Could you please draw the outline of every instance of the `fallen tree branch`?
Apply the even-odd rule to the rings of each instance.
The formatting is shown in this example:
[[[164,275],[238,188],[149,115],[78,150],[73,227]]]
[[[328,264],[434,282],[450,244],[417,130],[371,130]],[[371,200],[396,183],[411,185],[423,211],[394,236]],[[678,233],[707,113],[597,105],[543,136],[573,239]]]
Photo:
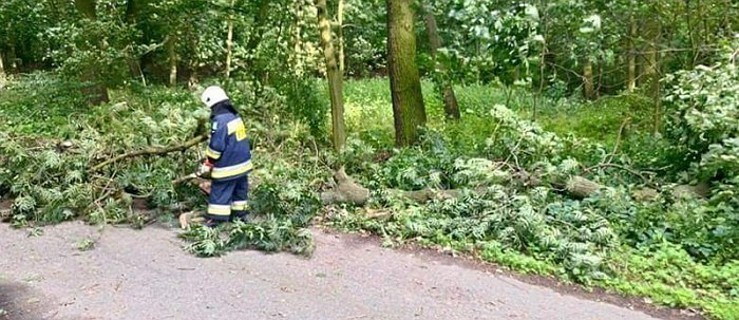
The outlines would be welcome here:
[[[645,183],[649,183],[649,179],[641,173],[627,167],[621,165],[610,163],[602,163],[585,169],[584,172],[587,173],[591,172],[596,169],[610,167],[620,169],[638,177],[642,179]]]
[[[194,173],[185,176],[179,177],[171,181],[174,186],[194,179],[198,178],[198,175]]]
[[[147,155],[161,155],[175,152],[184,151],[195,146],[200,143],[207,140],[208,136],[206,135],[200,135],[182,144],[164,148],[150,148],[136,151],[124,154],[105,161],[93,167],[89,172],[95,172],[109,165],[127,159]]]
[[[368,202],[371,196],[370,191],[355,182],[345,173],[343,166],[335,173],[334,177],[336,184],[333,188],[320,194],[321,201],[325,205],[348,203],[353,205],[362,206]],[[425,203],[429,201],[436,200],[459,199],[469,192],[477,195],[481,195],[487,192],[487,186],[480,186],[473,189],[455,189],[437,190],[428,188],[421,190],[409,191],[393,189],[387,190],[390,195],[419,203]],[[572,176],[565,181],[558,183],[553,183],[550,187],[567,193],[576,198],[585,198],[604,188],[604,186],[586,178],[581,176]],[[512,179],[525,179],[520,182],[526,186],[537,186],[541,184],[541,180],[527,174]]]
[[[618,151],[622,142],[624,133],[626,126],[630,123],[631,119],[631,117],[626,117],[623,121],[620,127],[618,132],[616,141],[615,142],[614,147],[611,153],[604,162],[610,164]]]

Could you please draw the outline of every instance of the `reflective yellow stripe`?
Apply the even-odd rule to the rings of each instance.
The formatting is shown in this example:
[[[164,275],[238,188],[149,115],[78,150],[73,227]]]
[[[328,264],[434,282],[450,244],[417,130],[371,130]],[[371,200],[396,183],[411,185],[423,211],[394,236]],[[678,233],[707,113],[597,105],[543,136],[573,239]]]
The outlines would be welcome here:
[[[232,177],[246,173],[253,169],[253,165],[250,159],[245,162],[237,165],[226,167],[216,168],[215,167],[211,173],[211,177],[215,179]]]
[[[231,206],[225,205],[219,205],[209,204],[208,207],[207,213],[211,215],[220,216],[229,216],[231,212]]]
[[[221,157],[221,153],[212,149],[209,146],[206,150],[206,156],[207,156],[214,159],[218,159]]]
[[[243,211],[247,210],[248,206],[247,201],[234,201],[231,207],[231,210],[236,211]]]
[[[246,138],[246,131],[245,126],[241,118],[237,118],[227,123],[228,135],[230,135],[236,133],[236,137],[237,141],[240,141]]]

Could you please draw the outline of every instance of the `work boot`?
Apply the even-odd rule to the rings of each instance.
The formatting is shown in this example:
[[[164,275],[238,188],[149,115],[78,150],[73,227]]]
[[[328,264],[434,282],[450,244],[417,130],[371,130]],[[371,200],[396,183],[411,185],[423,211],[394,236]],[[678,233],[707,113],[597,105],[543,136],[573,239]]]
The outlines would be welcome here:
[[[244,223],[249,223],[251,220],[248,214],[243,214],[245,215],[238,216],[233,220],[238,221],[240,221]]]
[[[211,228],[215,228],[219,226],[224,221],[220,221],[211,219],[206,219],[200,224],[204,226],[204,227]]]

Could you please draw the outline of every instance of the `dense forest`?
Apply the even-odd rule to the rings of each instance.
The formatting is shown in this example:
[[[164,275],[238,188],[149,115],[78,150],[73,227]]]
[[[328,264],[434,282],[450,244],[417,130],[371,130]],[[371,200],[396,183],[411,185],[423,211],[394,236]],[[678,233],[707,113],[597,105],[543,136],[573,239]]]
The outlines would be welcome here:
[[[648,299],[658,305],[681,308],[715,319],[739,319],[739,11],[739,2],[728,0],[541,0],[519,1],[481,0],[414,1],[406,0],[202,0],[2,0],[0,10],[0,218],[14,228],[28,228],[33,235],[45,225],[73,220],[142,228],[156,222],[171,221],[184,211],[201,210],[207,202],[196,181],[181,179],[196,171],[204,153],[209,112],[198,100],[203,88],[213,84],[225,87],[246,121],[256,168],[250,178],[249,208],[257,218],[253,223],[233,223],[214,229],[196,226],[181,233],[187,251],[204,258],[246,248],[310,255],[314,245],[308,226],[319,224],[349,232],[359,231],[379,235],[389,247],[409,243],[467,255],[524,273],[553,276],[565,281]]]

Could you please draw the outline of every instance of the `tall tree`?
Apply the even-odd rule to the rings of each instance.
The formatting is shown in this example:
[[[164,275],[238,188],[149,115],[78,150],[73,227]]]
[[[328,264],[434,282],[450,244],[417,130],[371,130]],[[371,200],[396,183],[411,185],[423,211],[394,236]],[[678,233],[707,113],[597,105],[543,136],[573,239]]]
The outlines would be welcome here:
[[[5,71],[3,61],[3,56],[1,51],[0,53],[0,82],[4,81],[5,77]]]
[[[333,143],[336,150],[339,151],[343,148],[346,138],[344,119],[343,94],[343,90],[342,75],[337,62],[336,53],[333,45],[331,29],[326,0],[316,0],[316,5],[318,17],[318,22],[321,35],[320,37],[324,52],[330,97],[332,108],[332,117]]]
[[[644,70],[643,75],[655,105],[654,114],[654,133],[656,134],[660,131],[662,114],[661,107],[661,88],[660,84],[661,62],[660,56],[661,52],[660,46],[662,35],[662,25],[660,19],[649,19],[646,21],[645,36],[648,41],[646,45],[646,56],[644,60]],[[657,15],[661,14],[659,5],[653,5],[650,9],[653,14]]]
[[[177,38],[176,31],[173,31],[167,39],[166,44],[168,54],[169,68],[169,85],[173,87],[176,86],[178,73],[178,57],[176,48],[177,42]]]
[[[438,75],[434,77],[438,90],[441,92],[444,102],[446,117],[453,119],[459,119],[461,117],[458,104],[452,83],[449,78],[448,71],[445,65],[439,61],[437,55],[438,51],[442,46],[442,40],[438,32],[437,22],[432,7],[426,3],[424,7],[427,32],[430,41],[432,57],[435,63],[435,67]]]
[[[594,79],[593,70],[593,61],[589,56],[585,61],[583,65],[583,69],[584,91],[584,95],[586,99],[594,99],[595,97]]]
[[[627,85],[627,90],[632,93],[636,87],[636,59],[637,55],[635,51],[636,51],[635,41],[637,34],[637,26],[635,14],[636,13],[632,12],[630,18],[629,32],[627,56],[628,62]]]
[[[235,9],[236,0],[231,0],[230,10],[233,11],[229,15],[228,24],[227,39],[226,44],[227,48],[226,59],[226,66],[225,75],[226,79],[230,79],[232,61],[233,57],[233,38],[234,20],[235,20],[233,12],[236,8]]]
[[[427,119],[420,80],[419,71],[416,62],[416,40],[414,19],[415,15],[412,0],[387,0],[387,16],[388,38],[387,44],[388,52],[388,64],[394,116],[395,121],[396,141],[396,146],[410,146],[418,141],[418,127],[425,126]]]
[[[337,13],[338,35],[338,40],[339,50],[338,54],[339,58],[339,68],[343,76],[345,70],[345,60],[344,45],[345,47],[344,40],[344,31],[343,33],[344,25],[344,6],[345,8],[344,0],[339,0]]]
[[[108,102],[109,100],[108,90],[104,83],[103,79],[101,79],[93,62],[92,64],[85,66],[80,78],[84,82],[89,82],[90,86],[82,89],[83,94],[87,96],[88,103],[92,105],[97,105]],[[96,0],[75,0],[75,5],[78,11],[82,14],[84,18],[94,22],[97,20]],[[98,50],[105,51],[105,43],[102,39],[98,39]]]

